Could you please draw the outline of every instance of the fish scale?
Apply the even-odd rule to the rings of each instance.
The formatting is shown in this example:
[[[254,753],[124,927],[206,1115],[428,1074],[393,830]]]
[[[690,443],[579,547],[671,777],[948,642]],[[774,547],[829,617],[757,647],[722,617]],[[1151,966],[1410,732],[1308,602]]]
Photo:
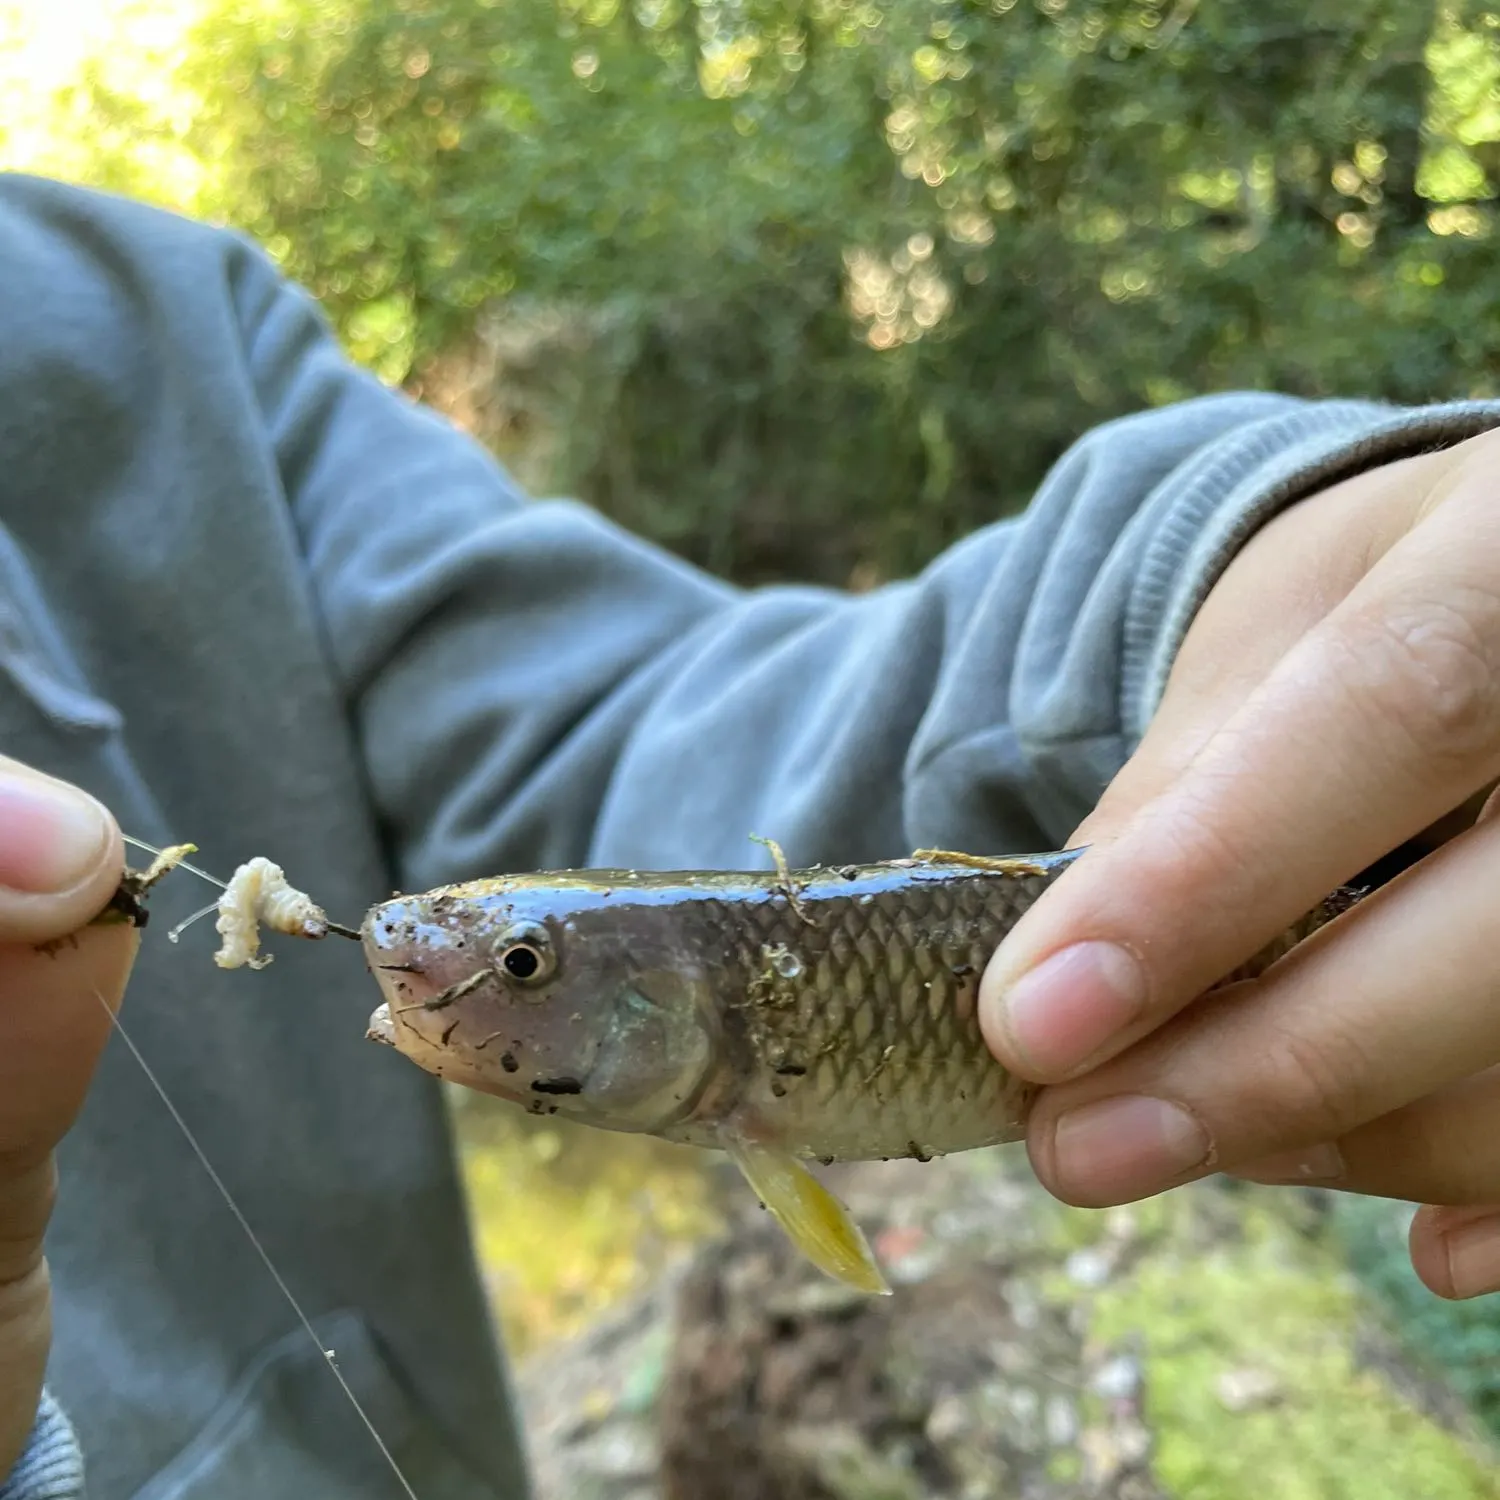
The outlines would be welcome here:
[[[954,867],[933,878],[892,885],[885,867],[802,876],[796,900],[783,891],[744,909],[721,896],[706,904],[709,950],[735,955],[718,982],[724,1003],[743,1025],[744,1066],[771,1069],[764,1088],[745,1090],[758,1123],[779,1139],[796,1141],[798,1154],[832,1160],[948,1153],[1017,1138],[1033,1088],[1005,1072],[988,1050],[978,1024],[977,987],[982,967],[1004,934],[1047,885],[1049,876],[1018,876]],[[783,953],[796,962],[789,974]]]

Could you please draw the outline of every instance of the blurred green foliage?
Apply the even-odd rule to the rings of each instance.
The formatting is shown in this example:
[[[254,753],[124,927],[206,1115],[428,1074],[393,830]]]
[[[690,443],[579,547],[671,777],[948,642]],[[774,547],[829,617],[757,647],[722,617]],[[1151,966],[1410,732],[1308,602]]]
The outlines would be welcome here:
[[[1493,1297],[1452,1303],[1433,1297],[1416,1278],[1406,1249],[1410,1211],[1384,1200],[1340,1195],[1333,1201],[1333,1238],[1357,1276],[1390,1311],[1406,1342],[1431,1365],[1472,1408],[1493,1433],[1500,1434],[1500,1322]]]
[[[212,0],[176,70],[195,107],[157,110],[95,73],[75,101],[97,139],[90,170],[109,184],[152,195],[164,136],[204,168],[197,209],[250,229],[324,300],[356,355],[436,403],[460,406],[533,485],[575,493],[698,561],[746,580],[787,575],[841,583],[915,568],[956,535],[1024,503],[1049,462],[1088,426],[1133,409],[1215,389],[1252,387],[1413,400],[1495,393],[1500,369],[1493,188],[1500,161],[1500,21],[1486,7],[1426,0],[693,0]]]

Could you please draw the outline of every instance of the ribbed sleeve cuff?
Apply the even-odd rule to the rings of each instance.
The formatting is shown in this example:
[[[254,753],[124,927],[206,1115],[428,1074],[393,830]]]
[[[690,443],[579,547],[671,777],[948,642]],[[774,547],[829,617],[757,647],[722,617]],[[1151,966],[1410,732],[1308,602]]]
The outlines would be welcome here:
[[[1127,740],[1138,743],[1161,699],[1169,673],[1197,611],[1229,563],[1258,529],[1301,499],[1373,467],[1449,446],[1500,425],[1500,401],[1471,401],[1408,410],[1361,402],[1320,402],[1258,424],[1209,449],[1198,463],[1198,472],[1174,476],[1179,491],[1150,542],[1126,613],[1121,713]]]
[[[0,1482],[0,1500],[81,1500],[84,1495],[84,1474],[81,1452],[71,1425],[61,1408],[49,1394],[43,1393],[38,1415],[26,1448],[11,1473]]]

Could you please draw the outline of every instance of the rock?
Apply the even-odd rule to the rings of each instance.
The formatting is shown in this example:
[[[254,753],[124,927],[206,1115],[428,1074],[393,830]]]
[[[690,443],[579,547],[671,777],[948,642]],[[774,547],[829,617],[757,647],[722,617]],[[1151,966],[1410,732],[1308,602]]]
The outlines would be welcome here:
[[[1250,1368],[1225,1371],[1218,1376],[1214,1385],[1216,1396],[1227,1411],[1240,1412],[1270,1405],[1281,1399],[1283,1393],[1281,1380],[1268,1370]]]
[[[1093,1373],[1089,1383],[1095,1393],[1114,1401],[1126,1401],[1134,1399],[1141,1389],[1143,1374],[1139,1359],[1131,1353],[1122,1353],[1109,1359]]]
[[[1113,1258],[1104,1252],[1089,1248],[1076,1251],[1066,1259],[1065,1270],[1069,1278],[1081,1286],[1093,1288],[1102,1285],[1109,1279],[1113,1266]]]

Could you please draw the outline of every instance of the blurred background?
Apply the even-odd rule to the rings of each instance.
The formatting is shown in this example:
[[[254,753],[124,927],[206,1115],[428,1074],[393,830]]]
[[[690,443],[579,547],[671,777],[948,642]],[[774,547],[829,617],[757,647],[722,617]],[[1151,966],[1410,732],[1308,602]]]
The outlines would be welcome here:
[[[321,299],[354,357],[475,432],[536,492],[573,493],[693,560],[741,581],[806,579],[859,589],[919,567],[956,536],[1024,504],[1051,460],[1093,424],[1143,407],[1229,387],[1418,401],[1495,394],[1500,386],[1500,17],[1484,5],[1415,0],[390,0],[0,0],[0,166],[101,186],[248,231]],[[482,1253],[528,1400],[549,1495],[854,1500],[1027,1495],[1456,1497],[1500,1494],[1491,1436],[1500,1432],[1500,1313],[1434,1303],[1405,1269],[1403,1215],[1388,1206],[1232,1191],[1216,1184],[1125,1215],[1074,1215],[1038,1198],[1013,1154],[853,1177],[847,1185],[914,1286],[945,1290],[875,1314],[833,1305],[743,1222],[743,1203],[695,1153],[526,1122],[470,1097],[456,1103]],[[901,1320],[936,1326],[940,1307],[966,1306],[990,1342],[957,1374]],[[833,1467],[788,1436],[811,1408],[849,1437]],[[823,1353],[767,1394],[768,1350],[817,1336]],[[745,1488],[720,1490],[729,1430],[746,1434]],[[693,1435],[713,1431],[718,1478],[694,1469]],[[876,1370],[857,1393],[826,1373]]]

